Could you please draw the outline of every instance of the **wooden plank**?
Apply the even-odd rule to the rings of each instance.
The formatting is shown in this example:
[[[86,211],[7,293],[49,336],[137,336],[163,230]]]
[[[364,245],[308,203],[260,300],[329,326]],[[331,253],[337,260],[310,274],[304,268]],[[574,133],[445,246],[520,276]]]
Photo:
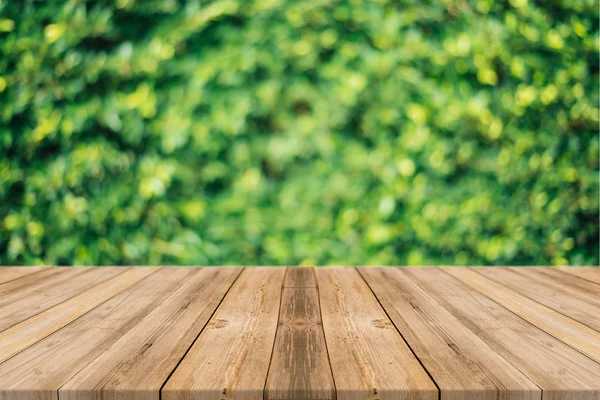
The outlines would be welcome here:
[[[516,399],[541,399],[541,390],[518,370],[438,303],[411,279],[402,269],[392,268],[362,268],[359,270],[412,350],[435,381],[441,392],[441,400]]]
[[[316,282],[312,268],[287,268],[286,272],[274,348],[265,389],[265,399],[272,400],[293,399],[297,400],[308,399],[335,399],[335,389],[329,363],[321,319],[318,290],[314,286]]]
[[[341,268],[315,268],[319,290],[323,325],[338,399],[438,399],[438,390],[419,363],[392,324],[367,285],[355,269]]]
[[[589,300],[589,298],[565,289],[560,286],[555,286],[538,277],[539,274],[535,273],[531,268],[524,268],[520,267],[512,268],[484,268],[472,269],[488,278],[562,314],[583,324],[597,331],[600,331],[600,303]],[[598,286],[599,292],[598,300],[600,301],[600,286]]]
[[[133,268],[101,284],[89,289],[70,299],[32,317],[0,333],[0,363],[68,324],[97,306],[155,272],[158,268]]]
[[[547,400],[598,400],[600,393],[600,365],[571,347],[528,322],[444,271],[436,268],[417,268],[404,271],[415,282],[462,323],[500,354],[542,389],[542,399]]]
[[[185,279],[184,284],[97,358],[89,364],[59,390],[60,400],[92,400],[98,398],[120,400],[131,400],[131,392],[136,391],[135,399],[159,399],[160,389],[202,330],[230,287],[241,272],[241,268],[194,268]]]
[[[118,294],[66,326],[0,364],[0,400],[58,400],[58,390],[69,380],[142,320],[183,284],[193,273],[192,268],[162,269],[127,287]],[[138,393],[143,398],[144,393],[131,391],[131,398],[137,398]],[[142,268],[131,271],[145,270]]]
[[[162,400],[214,399],[263,399],[263,393],[276,332],[283,280],[285,272],[284,268],[247,268],[242,273],[229,292],[200,336],[166,384],[162,391]]]
[[[14,297],[9,301],[4,301],[4,298],[0,298],[0,332],[56,305],[66,300],[127,270],[126,268],[114,267],[98,267],[94,268],[80,268],[69,270],[67,274],[59,275],[60,280],[55,281],[51,278],[47,280],[48,284],[30,293],[23,293],[19,296]]]
[[[30,274],[41,270],[41,267],[0,267],[0,284],[16,279],[17,279]]]
[[[5,283],[0,285],[0,304],[9,304],[17,299],[35,292],[49,285],[53,285],[66,279],[75,274],[79,274],[84,272],[82,268],[59,267],[47,268],[36,273],[28,274],[22,277]]]
[[[600,333],[570,318],[489,279],[468,268],[450,268],[443,268],[443,270],[494,301],[565,343],[587,355],[596,361],[600,361]]]
[[[557,267],[560,271],[595,283],[600,284],[600,267]]]
[[[286,273],[284,283],[284,287],[291,288],[297,287],[298,288],[317,288],[317,283],[313,271],[313,267],[293,267],[289,268],[286,268]]]
[[[564,273],[556,268],[525,267],[527,268],[511,268],[516,272],[530,277],[553,287],[557,287],[569,291],[573,295],[584,297],[589,301],[594,302],[600,305],[600,284],[599,284]]]

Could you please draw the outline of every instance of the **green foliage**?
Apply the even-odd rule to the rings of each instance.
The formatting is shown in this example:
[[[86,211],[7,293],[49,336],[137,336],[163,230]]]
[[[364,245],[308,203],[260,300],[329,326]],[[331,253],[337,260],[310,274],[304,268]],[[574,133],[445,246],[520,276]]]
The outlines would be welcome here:
[[[593,0],[457,0],[343,1],[233,0],[0,0],[0,264],[507,264],[598,264],[599,46],[597,3]]]

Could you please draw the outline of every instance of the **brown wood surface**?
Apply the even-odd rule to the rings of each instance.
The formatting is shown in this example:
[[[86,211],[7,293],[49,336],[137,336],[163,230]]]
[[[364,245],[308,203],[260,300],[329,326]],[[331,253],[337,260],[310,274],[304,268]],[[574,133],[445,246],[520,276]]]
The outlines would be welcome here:
[[[356,270],[344,268],[315,268],[320,295],[323,325],[338,398],[351,399],[438,399],[438,390],[391,322],[366,284]]]
[[[285,269],[281,268],[247,268],[238,279],[202,334],[191,348],[162,390],[163,400],[212,399],[262,399],[277,327],[282,287]]]
[[[316,282],[312,268],[288,268],[286,272],[279,315],[279,323],[265,390],[265,399],[298,399],[335,399],[335,390],[323,332],[319,303],[319,298]]]
[[[569,274],[595,283],[600,284],[600,267],[560,267],[557,269],[561,272]]]
[[[29,274],[40,271],[41,267],[13,267],[9,268],[0,268],[0,284],[16,279],[17,279]]]
[[[101,267],[103,268],[80,268],[58,276],[58,280],[50,278],[48,279],[39,278],[43,282],[47,282],[47,284],[30,292],[21,291],[16,293],[7,301],[0,301],[0,332],[37,314],[65,301],[66,300],[115,276],[126,271],[128,269],[115,267],[109,268]]]
[[[33,268],[0,268],[0,400],[181,400],[204,399],[237,400],[255,399],[344,400],[426,399],[455,400],[600,400],[600,277],[598,268],[274,268],[83,268],[63,267]]]
[[[420,268],[406,270],[407,274],[423,289],[462,323],[543,390],[543,400],[597,400],[600,395],[600,364],[532,324],[449,274],[447,269]]]
[[[59,392],[61,399],[72,400],[92,400],[96,398],[128,400],[132,391],[140,391],[145,399],[159,399],[160,389],[185,354],[191,342],[196,339],[223,298],[241,271],[233,268],[189,268],[181,286],[136,325],[62,387]]]
[[[517,369],[443,307],[414,282],[403,269],[389,268],[364,268],[360,271],[397,328],[401,332],[412,350],[440,388],[443,400],[497,399],[500,392],[503,399],[541,399],[541,390]]]
[[[578,293],[544,282],[532,268],[477,268],[475,271],[494,281],[503,285],[525,296],[597,331],[600,332],[600,303],[594,301],[587,296],[583,296]],[[553,282],[554,280],[551,276],[549,281]],[[600,284],[597,289],[600,291]]]
[[[446,268],[445,271],[465,283],[472,288],[541,329],[549,333],[563,342],[585,354],[596,361],[600,362],[600,332],[594,330],[585,325],[524,296],[479,274],[472,269],[464,268]]]

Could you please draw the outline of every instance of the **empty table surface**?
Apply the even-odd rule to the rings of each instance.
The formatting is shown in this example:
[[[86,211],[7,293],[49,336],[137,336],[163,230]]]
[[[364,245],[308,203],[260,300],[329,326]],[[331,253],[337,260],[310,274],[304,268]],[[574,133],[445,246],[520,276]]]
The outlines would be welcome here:
[[[466,399],[600,399],[600,268],[394,268],[390,267],[340,268],[257,268],[60,267],[45,268],[0,268],[0,400],[7,399],[157,399],[171,400],[206,399]]]

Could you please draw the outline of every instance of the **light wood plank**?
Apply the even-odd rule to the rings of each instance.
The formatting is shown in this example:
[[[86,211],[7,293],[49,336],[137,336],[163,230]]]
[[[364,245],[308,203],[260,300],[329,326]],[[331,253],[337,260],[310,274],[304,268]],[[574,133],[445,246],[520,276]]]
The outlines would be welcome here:
[[[463,324],[483,340],[542,389],[542,399],[547,400],[597,400],[600,395],[600,365],[586,356],[513,313],[444,271],[436,268],[406,269],[406,274]]]
[[[162,269],[129,286],[113,297],[71,323],[0,364],[0,400],[58,400],[58,389],[74,376],[142,320],[183,284],[193,273],[193,269]],[[143,396],[143,392],[130,391],[132,400],[139,394]],[[142,268],[131,271],[145,270]]]
[[[312,268],[287,268],[286,273],[279,316],[279,321],[272,358],[265,390],[265,399],[272,400],[335,399],[335,390],[327,353],[321,320],[318,292]]]
[[[556,268],[550,267],[528,267],[524,268],[510,268],[523,275],[537,280],[541,283],[568,291],[572,294],[579,297],[584,297],[589,301],[594,302],[600,305],[600,285],[590,281],[564,273]]]
[[[582,278],[595,283],[600,284],[600,267],[557,267],[562,272]]]
[[[367,285],[355,269],[343,268],[316,268],[315,272],[319,288],[323,325],[338,399],[439,399],[437,389],[390,321]]]
[[[242,273],[221,304],[207,326],[162,390],[162,400],[214,399],[263,399],[263,393],[276,332],[281,294],[285,268],[247,268]]]
[[[413,281],[402,269],[392,268],[360,268],[360,272],[363,276],[412,350],[435,381],[441,392],[441,400],[519,399],[526,400],[541,399],[541,390],[518,370],[438,303]]]
[[[60,280],[56,281],[50,278],[46,281],[49,283],[29,293],[22,293],[20,296],[12,297],[10,301],[5,301],[0,297],[0,332],[56,305],[70,298],[127,270],[126,268],[114,267],[96,267],[94,268],[80,268],[69,270],[67,274],[59,275]]]
[[[32,317],[0,333],[0,362],[5,360],[73,321],[84,314],[151,274],[156,272],[158,268],[133,268],[113,278],[85,291],[70,299]]]
[[[465,268],[450,268],[443,268],[443,270],[516,314],[565,343],[585,354],[596,361],[600,361],[600,333],[568,317],[522,295],[485,277],[471,269]]]
[[[186,276],[185,283],[135,326],[61,388],[59,392],[61,400],[91,400],[99,398],[106,400],[159,399],[160,389],[202,330],[230,287],[241,272],[241,268],[198,268],[192,270],[190,275]]]
[[[477,268],[473,270],[488,278],[517,292],[564,315],[581,323],[597,331],[600,331],[600,303],[591,301],[587,296],[583,296],[558,286],[553,285],[542,279],[530,268],[515,267],[517,268]],[[598,299],[600,302],[600,285]]]
[[[37,291],[49,285],[53,285],[59,282],[63,281],[71,276],[86,272],[81,268],[59,267],[44,269],[36,273],[28,274],[22,277],[5,283],[0,285],[0,304],[7,304]]]
[[[16,279],[20,278],[24,276],[41,270],[41,267],[0,267],[0,284]]]

